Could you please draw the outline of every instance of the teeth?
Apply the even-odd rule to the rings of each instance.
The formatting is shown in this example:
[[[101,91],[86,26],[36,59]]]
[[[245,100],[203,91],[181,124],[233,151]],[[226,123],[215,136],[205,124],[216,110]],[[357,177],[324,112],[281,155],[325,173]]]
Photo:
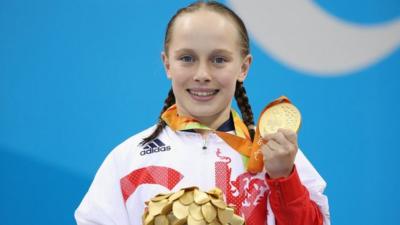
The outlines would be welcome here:
[[[190,91],[190,93],[196,96],[198,96],[202,97],[214,95],[216,92],[217,91],[203,92]]]

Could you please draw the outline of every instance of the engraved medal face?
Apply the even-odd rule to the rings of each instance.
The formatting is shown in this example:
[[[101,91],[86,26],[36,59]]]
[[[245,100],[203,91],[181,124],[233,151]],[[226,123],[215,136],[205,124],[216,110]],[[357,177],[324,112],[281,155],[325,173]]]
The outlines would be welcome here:
[[[154,196],[147,204],[148,208],[146,209],[142,219],[143,225],[196,225],[219,224],[244,225],[244,218],[234,214],[234,206],[227,206],[223,199],[223,194],[221,190],[217,188],[215,188],[207,192],[200,191],[197,187],[190,187],[188,188],[184,188],[175,193],[161,194]]]
[[[280,128],[289,129],[297,132],[300,127],[301,121],[301,115],[298,109],[293,105],[289,103],[283,102],[285,103],[280,103],[272,106],[264,111],[260,118],[259,125],[260,136],[265,136],[266,134],[275,133]]]

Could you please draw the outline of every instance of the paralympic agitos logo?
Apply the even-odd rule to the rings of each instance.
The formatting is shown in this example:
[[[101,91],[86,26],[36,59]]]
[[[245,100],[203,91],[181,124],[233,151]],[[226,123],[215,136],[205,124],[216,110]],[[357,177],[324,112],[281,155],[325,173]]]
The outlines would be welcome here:
[[[151,154],[153,153],[169,151],[171,150],[171,146],[166,146],[162,141],[158,139],[155,139],[145,145],[140,153],[141,156],[143,156],[147,154]]]

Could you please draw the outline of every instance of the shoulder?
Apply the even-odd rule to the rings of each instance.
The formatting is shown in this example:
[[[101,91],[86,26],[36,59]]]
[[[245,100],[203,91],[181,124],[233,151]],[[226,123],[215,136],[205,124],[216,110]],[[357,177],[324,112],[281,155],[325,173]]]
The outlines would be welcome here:
[[[322,191],[324,190],[326,186],[326,182],[325,181],[321,176],[316,169],[308,159],[305,155],[302,150],[298,149],[298,152],[296,156],[295,162],[297,170],[298,170],[299,176],[303,184],[309,188],[314,188]]]
[[[157,125],[152,125],[154,126],[149,127],[142,131],[131,136],[115,147],[110,153],[110,155],[114,155],[127,154],[132,151],[136,149],[141,147],[141,143],[143,139],[147,137],[155,130],[156,126]]]
[[[135,160],[142,150],[148,145],[159,145],[160,142],[167,144],[176,140],[176,132],[172,131],[167,125],[158,136],[158,137],[148,143],[142,145],[141,143],[143,139],[149,136],[156,129],[156,125],[154,125],[138,133],[131,136],[117,146],[109,153],[108,157],[114,158],[119,162],[129,160]]]

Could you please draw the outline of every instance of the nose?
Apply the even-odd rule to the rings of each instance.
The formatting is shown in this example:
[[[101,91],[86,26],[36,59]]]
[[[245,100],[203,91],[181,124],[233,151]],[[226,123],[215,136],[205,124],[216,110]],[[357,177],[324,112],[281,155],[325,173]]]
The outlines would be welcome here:
[[[201,63],[198,67],[198,68],[193,79],[198,82],[204,82],[206,83],[211,81],[211,74],[208,65],[205,63]]]

